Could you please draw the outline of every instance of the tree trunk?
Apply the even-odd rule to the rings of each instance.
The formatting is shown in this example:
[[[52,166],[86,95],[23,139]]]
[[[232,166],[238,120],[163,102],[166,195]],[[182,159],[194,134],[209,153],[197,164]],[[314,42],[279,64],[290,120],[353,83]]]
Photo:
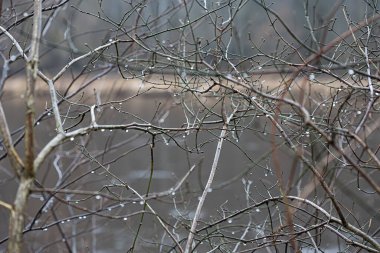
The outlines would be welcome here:
[[[14,203],[13,209],[11,213],[10,221],[9,226],[9,236],[8,251],[6,252],[15,253],[22,252],[22,237],[24,225],[24,210],[28,199],[30,188],[33,182],[33,178],[22,177],[19,186],[16,197]]]
[[[32,35],[30,51],[26,66],[27,68],[26,101],[25,134],[25,146],[24,144],[25,152],[25,158],[24,167],[20,178],[20,182],[9,221],[9,236],[8,253],[18,253],[22,251],[22,238],[24,226],[24,212],[28,199],[32,183],[34,180],[37,168],[34,167],[34,120],[34,93],[38,70],[39,52],[39,44],[41,32],[42,0],[34,0],[34,9]]]

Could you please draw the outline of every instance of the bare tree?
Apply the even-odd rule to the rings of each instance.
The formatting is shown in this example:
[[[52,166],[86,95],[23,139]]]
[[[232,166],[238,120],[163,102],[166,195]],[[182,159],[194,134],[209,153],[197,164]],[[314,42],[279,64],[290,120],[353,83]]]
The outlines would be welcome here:
[[[1,26],[0,132],[2,137],[0,189],[0,249],[15,252],[255,252],[380,252],[379,227],[379,148],[379,76],[378,37],[379,7],[377,1],[335,1],[333,7],[329,1],[291,1],[237,0],[215,1],[200,0],[160,1],[147,0],[131,1],[29,0],[0,2]]]

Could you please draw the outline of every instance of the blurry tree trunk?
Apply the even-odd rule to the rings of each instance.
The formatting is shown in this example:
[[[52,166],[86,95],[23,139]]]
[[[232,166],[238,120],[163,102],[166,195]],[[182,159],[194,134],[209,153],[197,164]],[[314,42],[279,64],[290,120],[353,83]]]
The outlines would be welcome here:
[[[22,177],[19,185],[13,209],[11,213],[10,221],[9,226],[9,237],[8,252],[22,252],[22,233],[24,225],[24,217],[23,212],[27,203],[28,198],[31,185],[33,181],[33,178],[29,177],[30,178]]]
[[[29,195],[31,186],[35,176],[34,159],[34,110],[34,93],[38,70],[39,48],[39,42],[41,31],[41,0],[34,0],[34,8],[33,25],[31,47],[27,63],[26,107],[25,130],[25,158],[24,167],[20,174],[20,181],[9,223],[9,237],[8,252],[17,253],[22,251],[22,234],[24,226],[24,212]]]

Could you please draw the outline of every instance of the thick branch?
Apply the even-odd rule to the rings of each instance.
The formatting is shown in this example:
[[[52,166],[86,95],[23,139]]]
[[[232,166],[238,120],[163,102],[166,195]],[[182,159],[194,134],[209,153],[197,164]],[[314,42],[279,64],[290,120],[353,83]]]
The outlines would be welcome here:
[[[21,171],[24,166],[22,161],[14,147],[12,139],[10,134],[8,125],[3,108],[1,101],[0,102],[0,132],[3,138],[3,143],[7,150],[10,158],[10,160],[12,167],[19,176]]]
[[[219,138],[212,166],[207,183],[200,198],[194,217],[192,223],[187,242],[186,244],[185,253],[189,253],[191,251],[193,240],[200,215],[204,202],[209,191],[214,178],[219,160],[220,155],[224,139],[225,139],[227,135],[228,125],[230,121],[235,113],[238,107],[236,107],[234,112],[229,115],[229,117],[225,117],[225,121],[221,132]]]

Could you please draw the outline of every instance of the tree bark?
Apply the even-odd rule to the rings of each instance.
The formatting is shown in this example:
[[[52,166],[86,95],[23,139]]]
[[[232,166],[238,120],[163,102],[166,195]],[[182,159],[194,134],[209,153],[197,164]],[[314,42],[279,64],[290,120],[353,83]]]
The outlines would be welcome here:
[[[9,224],[9,235],[8,252],[13,253],[17,253],[22,252],[22,240],[24,225],[24,211],[27,204],[31,186],[35,178],[36,169],[34,165],[34,120],[35,111],[34,106],[34,94],[36,81],[38,72],[39,50],[39,45],[41,30],[42,0],[34,0],[34,10],[32,36],[30,52],[26,65],[27,70],[26,95],[25,135],[25,156],[24,167],[22,170],[20,177],[20,182],[11,213]]]
[[[24,224],[24,214],[23,214],[28,198],[30,190],[33,180],[33,178],[28,178],[22,177],[19,185],[17,193],[10,219],[9,228],[9,237],[8,250],[7,252],[11,253],[15,253],[22,252],[22,239]]]

